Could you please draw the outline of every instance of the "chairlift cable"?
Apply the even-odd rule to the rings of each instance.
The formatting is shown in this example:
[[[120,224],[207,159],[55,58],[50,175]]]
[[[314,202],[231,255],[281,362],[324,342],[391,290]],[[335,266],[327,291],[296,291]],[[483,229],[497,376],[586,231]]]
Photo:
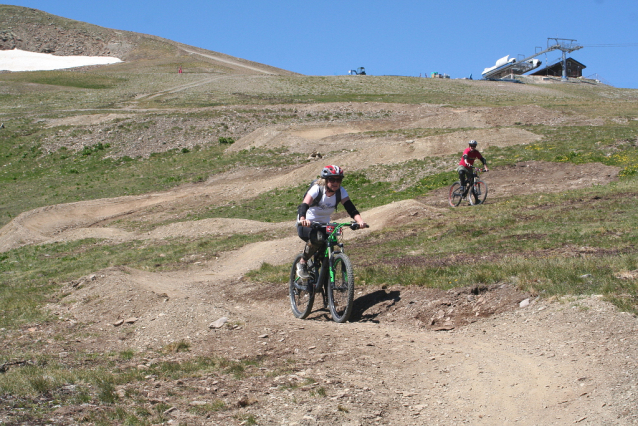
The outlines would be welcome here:
[[[638,47],[638,43],[626,43],[624,44],[597,44],[587,45],[583,45],[583,47],[591,48],[592,47]]]

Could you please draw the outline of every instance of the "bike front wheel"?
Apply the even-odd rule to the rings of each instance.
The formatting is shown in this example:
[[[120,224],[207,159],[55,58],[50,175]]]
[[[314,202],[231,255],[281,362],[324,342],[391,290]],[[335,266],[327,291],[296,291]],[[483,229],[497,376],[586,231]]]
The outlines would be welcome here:
[[[306,318],[311,312],[314,301],[314,292],[312,286],[307,282],[305,282],[297,276],[296,271],[297,265],[302,257],[302,254],[298,254],[293,263],[290,274],[289,287],[289,294],[292,311],[295,317],[302,319]]]
[[[449,203],[451,207],[457,207],[461,202],[463,198],[463,193],[462,193],[460,181],[457,181],[450,186],[449,191],[448,200],[449,198]]]
[[[338,323],[342,323],[347,322],[353,310],[354,300],[354,277],[352,265],[348,257],[343,253],[335,253],[333,263],[334,283],[328,283],[328,299],[331,315],[334,321]]]
[[[488,193],[488,189],[486,184],[482,181],[479,180],[474,183],[472,190],[472,192],[469,197],[468,196],[471,205],[478,205],[484,203]]]

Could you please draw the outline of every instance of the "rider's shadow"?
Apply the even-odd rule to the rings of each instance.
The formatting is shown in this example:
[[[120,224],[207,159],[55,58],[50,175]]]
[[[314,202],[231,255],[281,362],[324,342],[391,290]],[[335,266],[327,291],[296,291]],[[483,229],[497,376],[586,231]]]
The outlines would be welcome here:
[[[357,298],[354,302],[353,311],[350,318],[350,322],[359,322],[364,321],[379,322],[376,318],[381,314],[387,311],[391,307],[395,305],[400,299],[400,291],[393,291],[379,290]],[[375,310],[375,312],[365,313],[371,308],[379,304],[384,304],[383,308]],[[383,303],[389,301],[392,303]]]

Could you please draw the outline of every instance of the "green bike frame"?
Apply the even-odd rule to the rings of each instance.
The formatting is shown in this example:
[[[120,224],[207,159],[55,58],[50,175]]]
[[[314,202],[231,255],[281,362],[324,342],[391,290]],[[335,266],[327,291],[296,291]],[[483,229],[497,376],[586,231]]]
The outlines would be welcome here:
[[[321,224],[321,229],[325,229],[325,236],[324,247],[314,254],[308,268],[311,278],[304,282],[300,280],[296,273],[296,266],[303,254],[298,254],[291,268],[289,286],[289,292],[292,310],[294,315],[301,319],[305,318],[310,314],[316,294],[323,294],[324,308],[329,308],[333,320],[339,323],[346,322],[349,318],[353,308],[354,288],[354,275],[351,263],[343,249],[343,243],[338,240],[342,232],[342,228],[347,226],[354,230],[359,229],[358,223],[327,223]]]

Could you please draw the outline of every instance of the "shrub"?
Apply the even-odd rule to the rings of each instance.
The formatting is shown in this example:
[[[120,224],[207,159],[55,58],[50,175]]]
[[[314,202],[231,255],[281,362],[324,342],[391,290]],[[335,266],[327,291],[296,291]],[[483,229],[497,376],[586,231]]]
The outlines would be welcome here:
[[[219,140],[219,144],[227,144],[229,145],[234,143],[235,141],[233,138],[229,137],[219,137],[218,142]]]

